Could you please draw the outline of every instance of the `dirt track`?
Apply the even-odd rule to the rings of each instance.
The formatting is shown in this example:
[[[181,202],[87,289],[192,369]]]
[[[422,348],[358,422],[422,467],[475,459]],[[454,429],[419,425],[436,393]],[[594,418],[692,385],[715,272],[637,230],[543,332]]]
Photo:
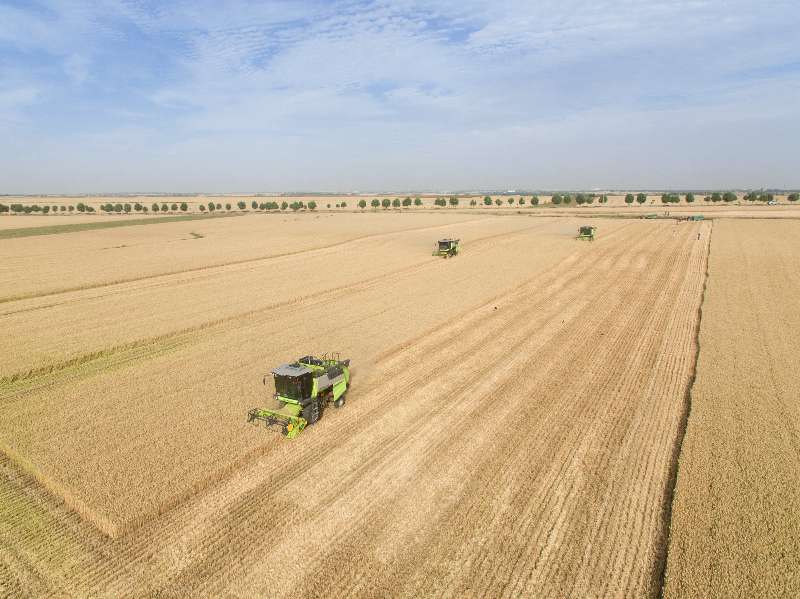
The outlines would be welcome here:
[[[158,518],[150,514],[110,539],[4,459],[0,483],[0,541],[10,549],[0,557],[0,590],[21,589],[33,595],[245,596],[328,595],[646,596],[657,591],[665,529],[662,509],[694,354],[694,328],[704,275],[709,225],[608,221],[595,244],[580,244],[569,237],[575,225],[561,218],[550,224],[524,219],[512,226],[503,219],[466,244],[463,256],[451,261],[414,258],[430,234],[404,234],[381,241],[389,255],[406,256],[407,264],[385,265],[387,276],[370,275],[367,261],[343,294],[312,294],[291,305],[243,314],[191,333],[173,353],[123,354],[114,371],[58,372],[41,391],[16,386],[3,402],[4,426],[22,426],[38,414],[46,397],[71,398],[92,411],[92,424],[115,440],[115,450],[101,455],[68,439],[70,410],[52,405],[68,422],[39,420],[44,430],[26,429],[15,448],[42,477],[55,477],[54,490],[105,480],[109,495],[73,488],[100,507],[150,484],[166,499],[171,480],[191,475],[201,484]],[[292,443],[242,424],[240,413],[262,393],[251,381],[254,370],[285,353],[303,354],[309,338],[301,322],[318,322],[314,339],[325,350],[337,340],[356,365],[349,402]],[[62,439],[59,462],[48,463],[47,440]],[[142,312],[141,330],[151,331],[161,321]],[[137,421],[133,434],[113,423]],[[143,478],[127,465],[139,459]],[[291,561],[295,555],[305,556],[300,570]],[[223,469],[209,480],[207,467]],[[111,329],[100,347],[119,334]]]

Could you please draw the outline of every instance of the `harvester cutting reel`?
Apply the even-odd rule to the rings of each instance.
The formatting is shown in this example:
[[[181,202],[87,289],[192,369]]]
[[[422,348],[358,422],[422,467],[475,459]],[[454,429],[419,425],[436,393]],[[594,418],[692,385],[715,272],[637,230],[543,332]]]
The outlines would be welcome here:
[[[254,408],[248,411],[248,422],[256,424],[263,421],[267,427],[279,427],[288,438],[294,438],[308,426],[316,423],[321,419],[327,406],[331,403],[337,408],[343,407],[350,382],[350,359],[341,360],[337,354],[329,355],[325,354],[321,357],[305,356],[292,363],[281,365],[265,376],[263,381],[266,386],[268,377],[274,381],[275,391],[273,397],[275,405],[271,408]]]

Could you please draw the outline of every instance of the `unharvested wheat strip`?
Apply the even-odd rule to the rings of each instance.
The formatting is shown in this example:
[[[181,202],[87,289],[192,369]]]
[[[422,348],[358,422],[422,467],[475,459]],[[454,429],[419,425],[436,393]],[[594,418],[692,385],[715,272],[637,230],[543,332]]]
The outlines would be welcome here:
[[[664,596],[668,598],[698,596],[795,596],[800,594],[800,542],[800,519],[797,515],[800,443],[800,417],[794,399],[800,392],[796,377],[800,319],[788,298],[796,296],[800,283],[796,256],[799,249],[796,223],[716,221],[709,259],[709,273],[700,332],[700,350],[692,396],[692,408],[680,458],[673,509]]]

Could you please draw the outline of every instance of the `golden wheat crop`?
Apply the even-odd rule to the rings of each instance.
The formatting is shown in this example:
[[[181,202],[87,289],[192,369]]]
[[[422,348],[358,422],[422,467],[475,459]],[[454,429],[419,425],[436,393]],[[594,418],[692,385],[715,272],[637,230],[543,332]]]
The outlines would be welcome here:
[[[691,413],[681,456],[671,530],[665,596],[671,598],[698,597],[799,597],[800,593],[800,387],[800,313],[797,308],[800,291],[800,224],[796,222],[723,220],[715,223],[699,340],[700,344],[697,378],[692,391]]]

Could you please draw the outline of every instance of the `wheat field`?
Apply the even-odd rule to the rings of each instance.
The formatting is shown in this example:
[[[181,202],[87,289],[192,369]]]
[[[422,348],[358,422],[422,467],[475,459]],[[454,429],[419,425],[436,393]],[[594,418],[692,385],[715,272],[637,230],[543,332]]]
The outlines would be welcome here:
[[[665,597],[800,597],[800,384],[797,377],[800,366],[800,317],[797,307],[800,279],[798,224],[793,222],[723,220],[715,223],[709,263],[709,277],[703,308],[697,378],[692,390],[691,414],[680,460],[671,531]]]
[[[194,221],[39,239],[48,261],[6,261],[0,316],[5,328],[0,407],[2,541],[9,547],[0,560],[0,587],[9,594],[88,596],[302,596],[337,595],[646,596],[658,593],[667,531],[665,505],[674,472],[674,454],[695,357],[695,330],[705,274],[710,223],[602,220],[595,243],[576,242],[577,219],[429,214],[293,217],[264,230],[265,216],[203,221],[203,238],[185,239]],[[267,394],[260,377],[273,366],[301,355],[333,350],[353,359],[353,385],[346,408],[332,413],[293,442],[244,422],[247,409],[262,404]],[[447,234],[462,237],[463,251],[457,259],[432,258],[432,241]],[[82,259],[66,265],[64,279],[56,278],[58,245],[65,243]],[[304,571],[287,578],[286,555],[304,554]],[[0,250],[21,256],[26,249],[19,238]],[[151,257],[175,252],[174,259],[153,262]],[[116,237],[115,255],[103,251]]]

